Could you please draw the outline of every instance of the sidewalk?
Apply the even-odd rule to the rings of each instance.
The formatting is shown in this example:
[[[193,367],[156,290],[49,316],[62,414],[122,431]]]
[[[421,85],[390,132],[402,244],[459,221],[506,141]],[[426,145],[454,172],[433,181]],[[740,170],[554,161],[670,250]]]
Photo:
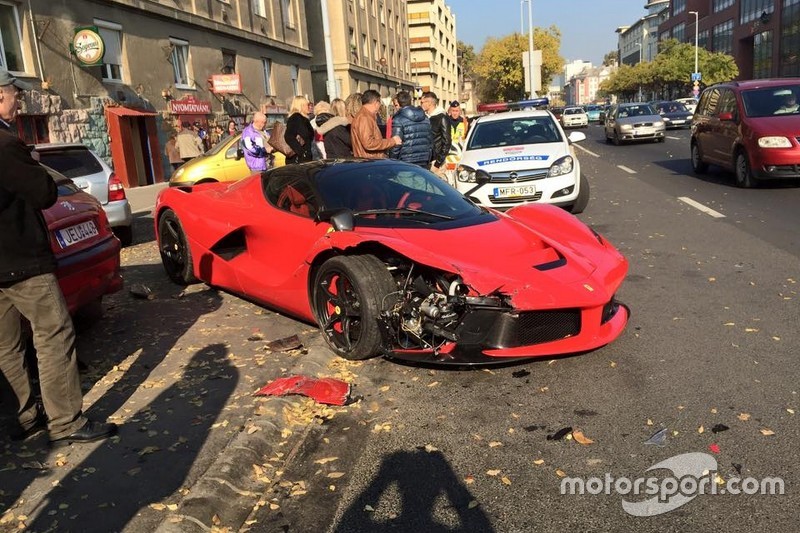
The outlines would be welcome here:
[[[168,187],[168,183],[164,182],[152,185],[142,186],[125,189],[126,197],[128,198],[133,214],[145,212],[150,212],[154,206],[156,198],[160,190]]]

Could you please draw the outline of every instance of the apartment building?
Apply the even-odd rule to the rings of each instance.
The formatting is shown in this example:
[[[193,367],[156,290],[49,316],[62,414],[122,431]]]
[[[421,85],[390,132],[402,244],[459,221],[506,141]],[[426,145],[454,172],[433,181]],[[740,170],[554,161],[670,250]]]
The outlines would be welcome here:
[[[733,56],[739,69],[738,79],[751,79],[773,77],[800,76],[800,0],[672,0],[669,16],[659,27],[659,39],[674,38],[682,42],[694,43],[696,35],[698,46],[710,51],[727,53]]]
[[[647,13],[630,25],[617,27],[618,39],[618,54],[621,65],[634,65],[640,62],[648,62],[653,60],[658,53],[659,25],[668,18],[670,0],[647,0],[645,7]]]
[[[188,2],[161,0],[0,0],[0,65],[35,87],[26,97],[17,125],[21,137],[28,142],[84,142],[110,163],[128,188],[161,181],[169,176],[169,166],[161,148],[177,122],[199,122],[205,126],[231,118],[243,125],[257,109],[266,112],[275,120],[283,119],[289,99],[299,93],[313,99],[311,68],[312,58],[303,0],[195,0]]]
[[[379,91],[387,104],[391,101],[391,96],[400,90],[413,91],[410,75],[409,42],[406,5],[405,0],[306,0],[307,23],[309,30],[309,41],[314,54],[311,64],[311,74],[314,94],[331,99],[337,97],[344,98],[353,93],[373,89]],[[323,9],[327,10],[330,32],[331,59],[327,58],[323,25]],[[328,61],[332,63],[334,83],[328,85]]]
[[[411,57],[411,78],[414,84],[423,91],[434,91],[446,109],[448,102],[460,99],[459,75],[457,57],[456,23],[455,16],[443,0],[407,0],[409,41]]]

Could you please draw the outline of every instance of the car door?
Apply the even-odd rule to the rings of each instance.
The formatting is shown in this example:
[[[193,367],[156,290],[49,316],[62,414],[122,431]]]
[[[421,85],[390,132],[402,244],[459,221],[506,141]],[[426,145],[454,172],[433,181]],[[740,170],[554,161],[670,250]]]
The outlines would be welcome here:
[[[247,296],[273,305],[290,312],[310,317],[307,295],[307,255],[314,244],[328,232],[330,224],[316,222],[314,218],[320,205],[306,168],[296,165],[289,165],[271,172],[263,190],[264,196],[254,203],[255,210],[241,215],[247,219],[239,222],[244,226],[247,243],[247,253],[236,259],[237,276],[243,292]]]
[[[221,181],[237,181],[251,174],[246,164],[244,157],[239,155],[239,143],[241,136],[237,135],[232,139],[226,139],[221,142],[227,143],[220,152],[216,156],[215,166]]]
[[[715,87],[704,91],[702,95],[695,114],[695,119],[693,123],[693,134],[695,141],[698,145],[705,161],[717,163],[718,161],[715,155],[715,127],[717,130],[719,121],[716,115],[716,111],[720,97],[720,89]]]
[[[733,163],[734,151],[739,139],[739,124],[740,118],[735,93],[730,89],[724,89],[720,97],[720,101],[716,112],[718,121],[715,134],[714,156],[722,166],[733,168]],[[719,118],[724,115],[726,118]],[[729,114],[731,118],[727,118]]]

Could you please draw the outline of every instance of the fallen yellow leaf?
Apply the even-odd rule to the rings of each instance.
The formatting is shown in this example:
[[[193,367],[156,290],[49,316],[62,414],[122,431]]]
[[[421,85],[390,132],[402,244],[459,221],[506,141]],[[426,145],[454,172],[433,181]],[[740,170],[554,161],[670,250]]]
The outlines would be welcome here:
[[[576,442],[582,445],[591,445],[594,441],[584,435],[582,431],[578,430],[573,430],[572,435]]]
[[[545,461],[542,459],[537,459],[532,462],[536,465],[540,465],[544,464]]]
[[[468,475],[464,478],[465,484],[473,484],[475,480],[473,475]]]
[[[765,436],[771,436],[775,435],[775,432],[768,428],[764,428],[759,431]]]
[[[343,472],[332,472],[327,475],[328,478],[337,479],[345,475]]]
[[[500,475],[501,470],[492,469],[487,471],[486,474],[490,476],[497,476],[499,473]]]
[[[751,415],[748,413],[741,413],[736,417],[741,421],[747,421],[749,420]]]
[[[561,478],[566,477],[566,473],[562,470],[560,469],[556,469],[555,472],[556,475]]]
[[[319,464],[323,465],[336,460],[339,458],[337,457],[328,457],[320,459],[314,461],[315,464]]]
[[[795,414],[795,410],[790,408],[787,408],[786,411],[790,414],[794,415]]]
[[[161,503],[154,503],[150,504],[150,507],[155,510],[162,511],[166,509],[166,505]]]
[[[647,427],[648,426],[652,426],[653,425],[653,421],[652,420],[648,418],[646,422]]]
[[[699,434],[705,433],[704,432],[704,426],[701,425],[698,429],[699,430],[697,430]]]
[[[512,483],[510,479],[508,477],[504,476],[501,479],[502,483],[505,485],[510,486]]]
[[[493,441],[489,443],[489,447],[492,448],[498,447],[503,445],[502,442],[497,441]]]

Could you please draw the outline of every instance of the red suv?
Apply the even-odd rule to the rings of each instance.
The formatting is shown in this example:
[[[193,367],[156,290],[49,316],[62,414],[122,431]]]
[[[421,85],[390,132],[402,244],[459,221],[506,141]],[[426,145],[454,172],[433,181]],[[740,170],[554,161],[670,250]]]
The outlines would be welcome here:
[[[798,103],[800,95],[800,78],[784,78],[741,81],[718,84],[707,88],[702,94],[693,118],[691,141],[691,163],[695,173],[704,173],[711,163],[734,171],[737,185],[744,188],[756,186],[759,180],[791,178],[800,180],[800,107]]]

